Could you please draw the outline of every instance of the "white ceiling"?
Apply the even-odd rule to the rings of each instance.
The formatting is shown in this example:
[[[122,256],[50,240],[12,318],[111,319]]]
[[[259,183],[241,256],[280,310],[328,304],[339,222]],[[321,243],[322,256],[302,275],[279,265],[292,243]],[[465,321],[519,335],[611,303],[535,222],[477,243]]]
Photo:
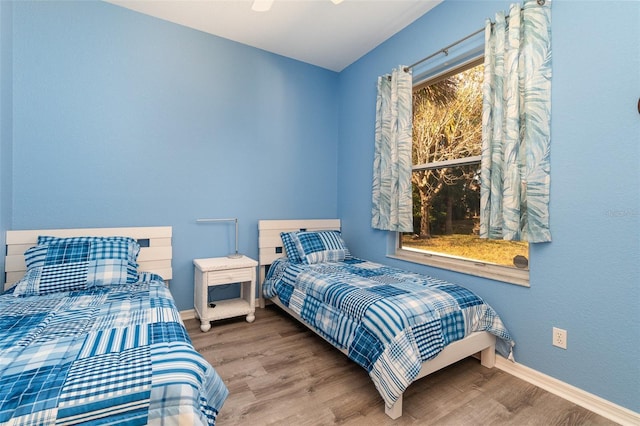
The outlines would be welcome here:
[[[444,0],[346,0],[336,5],[330,0],[275,0],[270,10],[266,12],[256,12],[251,9],[252,0],[104,0],[111,3],[149,15],[298,60],[335,71],[340,71],[404,28]]]

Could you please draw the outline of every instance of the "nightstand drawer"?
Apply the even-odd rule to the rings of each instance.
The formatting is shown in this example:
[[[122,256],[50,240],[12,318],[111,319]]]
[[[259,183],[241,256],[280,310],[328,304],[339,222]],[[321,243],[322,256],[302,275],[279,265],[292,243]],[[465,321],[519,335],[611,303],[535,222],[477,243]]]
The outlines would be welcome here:
[[[212,271],[207,273],[207,285],[221,284],[230,283],[251,281],[253,278],[252,269],[238,269],[234,270],[230,270]]]

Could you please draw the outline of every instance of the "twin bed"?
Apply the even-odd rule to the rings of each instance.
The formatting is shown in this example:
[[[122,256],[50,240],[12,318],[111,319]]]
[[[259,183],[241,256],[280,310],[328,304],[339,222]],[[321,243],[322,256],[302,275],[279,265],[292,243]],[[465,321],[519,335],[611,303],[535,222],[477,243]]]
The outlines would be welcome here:
[[[214,425],[218,413],[229,393],[216,371],[194,349],[167,286],[171,276],[171,227],[88,229],[15,231],[7,232],[5,293],[0,296],[0,424],[60,424],[97,423]],[[468,356],[480,353],[482,366],[493,367],[496,350],[509,357],[514,343],[495,311],[470,290],[447,282],[403,271],[353,257],[341,237],[339,220],[259,220],[260,305],[267,298],[343,352],[356,363],[366,369],[384,401],[386,414],[395,419],[402,415],[402,394],[412,382]]]
[[[228,390],[212,366],[195,351],[165,281],[172,279],[171,258],[171,227],[7,231],[7,243],[5,293],[0,296],[0,424],[165,424],[214,425],[219,410],[228,395]]]
[[[261,220],[259,224],[260,273],[262,285],[261,304],[267,298],[322,337],[367,371],[384,401],[386,414],[393,419],[402,416],[402,395],[411,382],[469,356],[480,353],[482,366],[494,366],[496,349],[506,357],[510,357],[514,343],[496,312],[479,297],[467,289],[448,282],[359,259],[352,256],[341,237],[339,220]]]

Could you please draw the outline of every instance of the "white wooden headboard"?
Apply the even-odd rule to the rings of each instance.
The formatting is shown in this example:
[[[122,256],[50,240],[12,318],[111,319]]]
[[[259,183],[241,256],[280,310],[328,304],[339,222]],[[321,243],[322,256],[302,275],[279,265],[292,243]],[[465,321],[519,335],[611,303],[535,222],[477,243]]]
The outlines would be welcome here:
[[[158,273],[166,281],[172,280],[172,226],[160,226],[158,227],[134,227],[100,228],[62,229],[25,230],[6,231],[6,249],[5,266],[4,289],[8,288],[14,283],[21,279],[26,269],[24,257],[24,252],[29,248],[36,245],[38,236],[43,235],[62,237],[89,236],[124,236],[136,239],[142,246],[138,257],[139,271]]]
[[[261,307],[264,307],[264,300],[262,294],[262,287],[268,266],[276,259],[285,256],[285,252],[280,235],[281,232],[289,232],[303,230],[309,231],[328,230],[341,230],[341,221],[338,219],[305,219],[301,220],[258,220],[259,246],[259,302]]]

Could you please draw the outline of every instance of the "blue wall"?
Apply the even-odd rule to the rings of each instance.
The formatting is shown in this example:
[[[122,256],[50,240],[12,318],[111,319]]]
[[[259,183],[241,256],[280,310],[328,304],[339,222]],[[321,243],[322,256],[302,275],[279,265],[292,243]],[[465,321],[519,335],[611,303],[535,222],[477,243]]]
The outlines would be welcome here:
[[[14,2],[13,137],[13,229],[68,227],[173,225],[174,277],[170,287],[180,310],[193,308],[193,258],[225,255],[233,249],[233,226],[224,224],[195,224],[197,218],[239,217],[240,252],[257,257],[257,219],[300,217],[335,217],[337,213],[337,74],[332,72],[101,2]]]
[[[340,74],[340,84],[339,211],[347,243],[356,255],[463,283],[482,295],[500,312],[517,342],[515,357],[520,363],[633,410],[640,411],[640,365],[637,360],[640,343],[640,190],[640,122],[637,107],[640,78],[640,2],[608,1],[586,2],[554,1],[553,9],[552,153],[551,219],[553,242],[531,246],[530,289],[386,258],[389,237],[386,232],[371,230],[370,222],[376,78],[399,64],[410,64],[483,26],[485,18],[494,16],[497,10],[508,10],[508,2],[479,2],[447,0],[403,31],[390,39]],[[551,346],[551,332],[553,325],[568,330],[568,350]]]
[[[552,228],[554,242],[531,247],[531,289],[387,259],[388,234],[370,229],[371,189],[376,78],[398,64],[409,64],[481,27],[485,19],[508,7],[507,1],[447,1],[339,74],[338,74],[129,11],[103,2],[15,2],[12,7],[0,0],[1,67],[0,230],[25,228],[166,225],[174,226],[174,278],[171,288],[180,309],[192,308],[192,258],[225,255],[231,247],[229,227],[195,224],[196,217],[240,217],[240,251],[257,256],[257,219],[270,218],[340,217],[348,244],[356,255],[428,273],[468,285],[495,306],[517,339],[516,358],[520,363],[636,411],[640,411],[638,349],[640,345],[639,194],[640,122],[636,108],[640,75],[639,2],[575,2],[556,0],[553,7]],[[568,329],[568,351],[550,346],[552,325]]]
[[[12,55],[13,51],[12,44],[12,2],[0,1],[0,247],[5,247],[5,230],[10,228],[12,215],[12,128],[13,124],[12,107]],[[0,277],[4,277],[4,261],[0,261]]]

